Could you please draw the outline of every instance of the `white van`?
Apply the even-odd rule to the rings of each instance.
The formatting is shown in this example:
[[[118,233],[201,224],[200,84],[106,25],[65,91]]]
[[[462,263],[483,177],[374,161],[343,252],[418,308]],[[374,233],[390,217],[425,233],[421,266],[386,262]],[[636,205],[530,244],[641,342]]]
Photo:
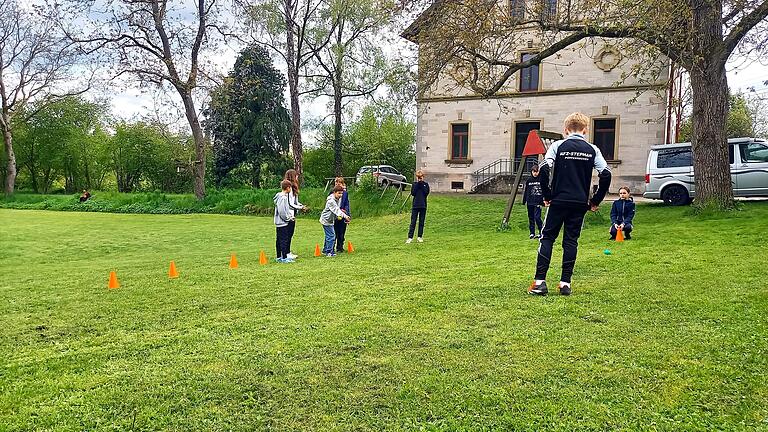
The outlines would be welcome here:
[[[686,143],[651,146],[648,158],[645,177],[645,198],[660,199],[670,205],[686,205],[695,197],[695,187],[691,143]],[[734,195],[738,197],[768,196],[768,144],[764,139],[748,138],[729,139],[729,158]]]

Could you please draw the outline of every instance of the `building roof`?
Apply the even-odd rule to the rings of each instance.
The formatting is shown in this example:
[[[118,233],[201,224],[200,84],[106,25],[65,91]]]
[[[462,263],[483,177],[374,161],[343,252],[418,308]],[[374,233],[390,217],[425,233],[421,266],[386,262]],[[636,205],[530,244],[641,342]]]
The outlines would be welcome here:
[[[433,0],[432,4],[424,11],[402,32],[400,36],[414,43],[418,44],[418,36],[420,29],[437,11],[447,0]]]

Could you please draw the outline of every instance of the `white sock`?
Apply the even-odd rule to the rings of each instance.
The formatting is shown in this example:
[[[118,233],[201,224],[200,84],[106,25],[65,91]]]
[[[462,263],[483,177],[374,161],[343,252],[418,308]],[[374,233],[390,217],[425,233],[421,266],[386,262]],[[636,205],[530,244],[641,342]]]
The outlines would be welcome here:
[[[544,282],[546,281],[544,280],[535,280],[535,284],[538,285],[539,285]]]
[[[562,287],[570,287],[570,283],[566,282],[560,281],[559,285]]]

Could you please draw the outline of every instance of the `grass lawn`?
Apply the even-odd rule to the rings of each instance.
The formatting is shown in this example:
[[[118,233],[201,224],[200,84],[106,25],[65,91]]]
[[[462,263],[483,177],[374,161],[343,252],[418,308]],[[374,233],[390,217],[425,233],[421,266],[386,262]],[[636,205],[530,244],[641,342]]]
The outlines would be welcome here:
[[[727,216],[691,216],[690,209],[639,204],[633,241],[611,244],[607,240],[609,204],[588,219],[582,237],[571,297],[534,298],[525,294],[534,269],[536,242],[528,240],[524,206],[515,208],[511,232],[495,231],[505,203],[498,199],[433,197],[430,203],[424,244],[404,244],[408,214],[354,220],[347,233],[357,252],[335,258],[311,258],[314,245],[322,240],[322,229],[314,217],[299,220],[293,246],[302,258],[295,264],[274,264],[274,229],[271,218],[215,215],[132,215],[0,210],[0,431],[39,430],[237,430],[768,430],[768,276],[765,240],[768,203],[754,202]],[[548,281],[555,287],[559,276],[559,241]],[[107,290],[108,271],[115,269],[123,287]],[[175,260],[182,278],[168,281],[168,261]],[[229,252],[237,252],[240,269],[228,270]],[[263,248],[271,259],[268,266],[258,266],[258,254]]]

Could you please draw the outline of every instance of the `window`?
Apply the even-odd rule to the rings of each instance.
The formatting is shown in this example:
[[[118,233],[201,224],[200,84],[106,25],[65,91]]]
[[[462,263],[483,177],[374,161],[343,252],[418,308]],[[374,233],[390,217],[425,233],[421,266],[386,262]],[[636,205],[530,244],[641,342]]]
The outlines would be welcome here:
[[[543,21],[553,21],[556,19],[557,11],[557,0],[542,0],[541,19]]]
[[[452,181],[451,184],[451,189],[458,190],[463,190],[464,188],[464,182],[458,182]]]
[[[616,119],[593,119],[593,142],[600,150],[603,156],[607,160],[615,160],[616,132]]]
[[[659,150],[657,157],[657,168],[663,168],[688,167],[692,166],[692,151],[690,147],[680,147],[682,148],[665,149]]]
[[[469,135],[469,123],[459,123],[451,125],[452,142],[451,155],[451,159],[455,160],[458,159],[468,159]]]
[[[510,10],[510,17],[514,19],[523,20],[525,16],[525,0],[509,0]]]
[[[519,91],[524,92],[537,91],[539,87],[539,81],[540,65],[537,64],[526,68],[521,69],[520,74],[521,74]],[[524,53],[521,57],[521,62],[526,62],[538,54],[536,53]]]
[[[739,146],[742,162],[756,162],[754,163],[768,162],[768,146],[758,143],[752,143],[744,144],[740,144]]]

